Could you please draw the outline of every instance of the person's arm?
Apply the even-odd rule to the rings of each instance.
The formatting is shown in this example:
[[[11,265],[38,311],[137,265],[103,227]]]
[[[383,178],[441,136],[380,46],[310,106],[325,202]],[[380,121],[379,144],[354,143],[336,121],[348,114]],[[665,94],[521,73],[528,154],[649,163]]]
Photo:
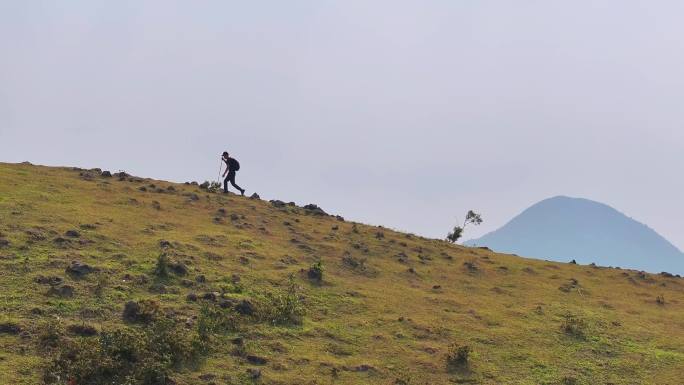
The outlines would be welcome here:
[[[223,178],[224,177],[227,175],[229,168],[228,161],[224,158],[222,156],[222,160],[226,163],[226,168],[223,174]]]

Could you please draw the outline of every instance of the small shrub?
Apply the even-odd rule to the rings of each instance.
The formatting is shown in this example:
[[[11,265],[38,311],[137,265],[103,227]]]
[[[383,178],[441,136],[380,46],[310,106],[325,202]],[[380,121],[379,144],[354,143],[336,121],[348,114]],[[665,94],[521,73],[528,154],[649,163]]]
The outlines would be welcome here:
[[[97,282],[94,288],[94,292],[95,296],[99,299],[102,299],[104,295],[104,291],[108,284],[109,283],[108,276],[104,274],[98,274],[97,278]]]
[[[212,193],[216,193],[221,191],[222,187],[221,183],[215,181],[209,182],[211,181],[206,181],[199,185],[200,188]]]
[[[455,344],[450,345],[447,351],[446,361],[448,369],[461,368],[468,366],[469,362],[469,356],[472,350],[470,346],[466,345]]]
[[[194,332],[186,330],[169,318],[162,318],[142,328],[132,327],[125,327],[102,333],[96,342],[81,338],[61,343],[57,352],[44,370],[44,381],[48,384],[60,384],[67,383],[99,385],[112,384],[143,385],[159,385],[168,384],[172,371],[188,366],[200,357],[202,345]]]
[[[566,334],[578,338],[583,338],[586,333],[587,325],[586,321],[579,317],[570,314],[564,315],[564,319],[561,324],[561,330]]]
[[[227,310],[213,304],[204,303],[201,308],[197,320],[197,327],[198,335],[201,341],[207,344],[211,341],[212,335],[221,333],[238,331],[240,326],[238,316],[231,310]]]
[[[220,289],[221,294],[229,294],[227,293],[235,294],[239,294],[244,293],[245,289],[244,285],[239,282],[234,283],[224,284],[223,284],[219,286],[219,291]]]
[[[259,316],[262,321],[277,325],[300,325],[306,312],[302,299],[298,293],[297,287],[292,276],[290,276],[290,281],[287,290],[273,293],[267,293],[259,307]]]
[[[61,322],[58,318],[52,318],[40,324],[37,331],[37,343],[40,348],[45,349],[52,349],[59,346],[64,336],[64,328]]]
[[[160,278],[167,278],[169,275],[169,266],[170,262],[168,257],[166,253],[162,253],[158,257],[154,272],[155,275]]]
[[[322,261],[319,260],[312,265],[311,266],[308,270],[307,274],[308,278],[319,283],[322,282],[323,278],[323,273],[324,271]]]
[[[666,303],[663,295],[658,295],[656,298],[656,303],[659,305],[665,305],[665,303]]]
[[[133,323],[149,323],[161,317],[162,313],[160,308],[158,302],[150,299],[144,299],[137,302],[133,301],[130,301],[125,304],[122,317],[125,321]]]

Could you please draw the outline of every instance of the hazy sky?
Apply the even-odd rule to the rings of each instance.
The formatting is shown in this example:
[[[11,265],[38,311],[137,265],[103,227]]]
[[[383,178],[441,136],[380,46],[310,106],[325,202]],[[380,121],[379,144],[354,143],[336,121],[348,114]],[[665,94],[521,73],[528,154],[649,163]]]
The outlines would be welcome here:
[[[467,239],[495,229],[536,201],[559,194],[599,200],[647,224],[683,249],[684,185],[684,1],[417,1],[60,1],[0,0],[0,161],[96,167],[175,181],[217,179],[220,152],[227,149],[242,162],[238,183],[265,198],[316,204],[351,219],[441,238],[469,208],[481,212],[485,221],[480,228],[467,231]]]

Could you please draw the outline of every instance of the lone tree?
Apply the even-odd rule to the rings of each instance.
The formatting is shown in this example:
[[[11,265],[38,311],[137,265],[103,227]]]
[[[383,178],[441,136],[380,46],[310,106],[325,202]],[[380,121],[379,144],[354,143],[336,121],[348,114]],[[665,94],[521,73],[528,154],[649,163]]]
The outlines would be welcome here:
[[[464,222],[462,226],[455,226],[452,232],[449,232],[446,238],[447,241],[454,243],[458,241],[461,237],[465,229],[468,224],[476,225],[480,225],[482,223],[482,219],[480,214],[478,214],[471,210],[469,210],[467,214]]]

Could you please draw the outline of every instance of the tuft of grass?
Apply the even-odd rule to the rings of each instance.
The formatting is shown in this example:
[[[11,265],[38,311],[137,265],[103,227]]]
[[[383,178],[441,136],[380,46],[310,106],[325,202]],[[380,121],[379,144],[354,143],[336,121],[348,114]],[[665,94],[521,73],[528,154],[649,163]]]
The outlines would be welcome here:
[[[585,338],[586,336],[588,326],[586,321],[582,318],[578,316],[571,314],[566,314],[561,324],[560,329],[567,335],[577,338]]]
[[[448,370],[458,369],[467,367],[469,364],[469,357],[472,349],[469,345],[465,345],[456,343],[452,343],[448,348],[446,358],[446,365]]]

